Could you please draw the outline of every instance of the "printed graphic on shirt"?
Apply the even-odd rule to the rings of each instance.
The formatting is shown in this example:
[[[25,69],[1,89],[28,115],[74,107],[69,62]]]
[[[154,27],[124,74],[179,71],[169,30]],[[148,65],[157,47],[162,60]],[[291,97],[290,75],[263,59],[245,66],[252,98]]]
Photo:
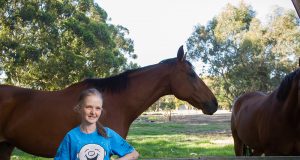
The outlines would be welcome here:
[[[83,146],[80,151],[77,155],[78,159],[81,160],[103,160],[105,155],[105,151],[104,150],[100,145],[96,144],[88,144],[84,146]]]

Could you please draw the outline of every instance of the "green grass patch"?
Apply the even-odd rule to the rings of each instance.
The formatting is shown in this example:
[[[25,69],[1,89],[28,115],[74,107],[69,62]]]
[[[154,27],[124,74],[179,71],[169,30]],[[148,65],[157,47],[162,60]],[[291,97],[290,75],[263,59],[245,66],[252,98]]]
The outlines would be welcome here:
[[[54,158],[45,158],[34,156],[30,154],[24,152],[18,149],[15,149],[13,152],[13,154],[11,158],[11,160],[49,160]]]
[[[223,140],[227,141],[233,138],[229,134],[222,134],[222,132],[230,127],[223,123],[205,124],[186,124],[174,123],[135,123],[131,126],[129,134],[127,139],[136,149],[140,154],[140,159],[155,158],[197,158],[203,156],[233,156],[233,144],[220,144],[213,142]]]
[[[140,159],[145,159],[152,158],[150,159],[161,158],[196,158],[204,156],[234,156],[233,148],[233,144],[224,144],[216,143],[214,142],[225,140],[223,141],[227,141],[232,139],[231,135],[225,132],[229,130],[229,123],[212,123],[208,124],[204,123],[200,124],[188,124],[169,122],[156,122],[152,123],[143,121],[139,121],[134,123],[131,125],[127,139],[129,143],[133,145],[140,154]],[[14,150],[12,160],[47,160],[50,158],[44,158],[32,156],[17,149]]]

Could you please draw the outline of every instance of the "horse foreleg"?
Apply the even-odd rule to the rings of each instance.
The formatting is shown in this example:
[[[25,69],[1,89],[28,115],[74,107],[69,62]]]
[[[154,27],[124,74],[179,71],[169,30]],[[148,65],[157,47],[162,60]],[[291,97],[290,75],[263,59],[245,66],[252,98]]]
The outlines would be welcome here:
[[[0,142],[0,160],[10,160],[10,157],[15,146],[14,146],[7,142]]]

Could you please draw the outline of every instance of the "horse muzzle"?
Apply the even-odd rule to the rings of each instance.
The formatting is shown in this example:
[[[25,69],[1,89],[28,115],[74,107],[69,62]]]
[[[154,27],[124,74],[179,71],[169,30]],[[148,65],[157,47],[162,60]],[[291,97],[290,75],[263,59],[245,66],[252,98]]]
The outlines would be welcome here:
[[[216,99],[213,100],[208,102],[203,103],[203,105],[202,112],[207,115],[211,115],[215,113],[217,111],[218,107],[218,103]]]

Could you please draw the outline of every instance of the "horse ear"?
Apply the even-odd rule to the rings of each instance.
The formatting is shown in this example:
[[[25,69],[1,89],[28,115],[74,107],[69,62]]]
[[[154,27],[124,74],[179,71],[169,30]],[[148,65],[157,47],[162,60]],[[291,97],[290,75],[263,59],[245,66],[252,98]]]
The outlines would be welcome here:
[[[185,60],[186,55],[185,57],[184,53],[183,44],[178,50],[177,57],[178,61],[182,61]]]

